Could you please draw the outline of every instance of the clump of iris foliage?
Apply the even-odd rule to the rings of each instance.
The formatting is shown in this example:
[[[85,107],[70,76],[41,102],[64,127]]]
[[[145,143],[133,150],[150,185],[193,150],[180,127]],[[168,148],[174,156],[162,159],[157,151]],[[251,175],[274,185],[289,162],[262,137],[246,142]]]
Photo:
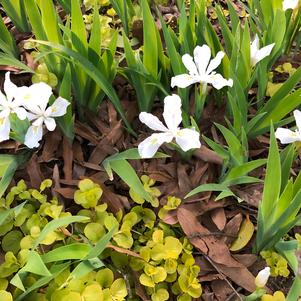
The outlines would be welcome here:
[[[257,229],[253,250],[265,260],[267,267],[259,273],[255,281],[256,289],[245,300],[299,300],[301,286],[300,265],[295,252],[300,248],[300,236],[292,237],[289,230],[301,223],[301,176],[299,172],[291,177],[291,168],[298,155],[301,138],[301,89],[298,85],[301,79],[301,67],[290,64],[290,58],[300,48],[301,6],[298,0],[251,0],[238,3],[244,14],[240,14],[235,3],[227,0],[225,5],[205,0],[176,1],[179,15],[175,26],[170,27],[159,10],[160,5],[167,5],[168,1],[104,0],[100,1],[76,0],[0,0],[3,10],[20,33],[33,33],[22,47],[28,51],[36,63],[34,70],[22,61],[22,50],[1,17],[0,24],[0,63],[32,74],[32,86],[18,86],[11,81],[9,72],[5,74],[4,94],[0,93],[0,141],[12,139],[27,146],[26,150],[14,155],[0,154],[1,173],[0,190],[1,200],[0,223],[1,247],[5,258],[0,267],[0,299],[5,301],[16,300],[139,300],[134,288],[137,282],[152,301],[175,299],[181,301],[201,298],[202,286],[198,278],[200,270],[193,256],[195,250],[178,226],[169,226],[162,221],[164,215],[178,207],[184,201],[169,195],[165,206],[160,205],[160,191],[154,187],[155,181],[144,175],[141,180],[127,160],[136,160],[167,157],[157,151],[164,143],[188,163],[195,151],[207,144],[223,161],[217,183],[207,183],[194,188],[185,198],[207,191],[217,191],[215,201],[229,197],[242,203],[233,186],[248,185],[263,181],[248,174],[259,167],[266,166],[262,199],[258,208]],[[27,161],[35,148],[39,147],[45,130],[53,131],[58,124],[64,135],[72,142],[75,136],[74,121],[88,122],[87,112],[96,112],[105,98],[112,103],[129,134],[136,137],[135,127],[129,121],[113,84],[120,76],[134,89],[139,113],[139,120],[155,132],[139,144],[138,149],[129,149],[106,158],[102,164],[111,180],[115,172],[129,187],[129,195],[135,205],[125,212],[110,213],[105,203],[101,203],[102,187],[88,179],[80,181],[73,198],[79,209],[76,213],[67,212],[57,199],[49,197],[52,180],[41,182],[40,189],[30,189],[22,180],[5,194],[16,169]],[[202,121],[202,115],[209,102],[220,108],[225,108],[224,124],[213,124],[225,141],[223,145],[199,132],[199,126]],[[264,133],[269,135],[269,152],[267,158],[251,159],[249,152],[249,142]],[[294,277],[286,298],[282,292],[267,293],[265,286],[269,277]],[[247,237],[246,242],[235,241],[230,250],[241,250],[253,237],[254,225],[247,220],[241,225],[240,237]],[[165,124],[151,112],[155,103],[161,103],[164,108],[163,117]],[[142,20],[141,42],[134,36],[132,28]],[[286,81],[274,82],[276,72],[285,75]],[[285,58],[286,63],[278,64],[279,58]],[[276,138],[282,144],[280,150]]]

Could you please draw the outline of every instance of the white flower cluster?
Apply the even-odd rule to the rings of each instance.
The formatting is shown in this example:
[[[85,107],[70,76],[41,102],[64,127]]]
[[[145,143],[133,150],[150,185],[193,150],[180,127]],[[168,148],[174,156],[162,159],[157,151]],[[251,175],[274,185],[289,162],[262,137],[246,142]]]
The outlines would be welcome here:
[[[10,133],[10,114],[16,114],[20,120],[28,119],[31,123],[25,136],[24,144],[30,148],[38,147],[43,135],[43,124],[50,131],[54,130],[56,126],[55,117],[63,116],[66,112],[69,102],[61,97],[58,97],[51,106],[48,106],[49,99],[52,94],[52,90],[50,86],[42,82],[27,86],[18,87],[10,81],[10,72],[7,72],[5,76],[4,89],[5,95],[0,92],[0,142],[9,139]],[[183,151],[186,151],[200,147],[199,134],[194,128],[180,129],[179,126],[182,121],[181,100],[177,95],[174,94],[165,98],[164,103],[164,110],[163,117],[167,127],[155,116],[149,113],[141,112],[139,116],[140,121],[145,124],[150,128],[161,133],[155,133],[140,143],[138,147],[139,154],[143,158],[152,158],[160,146],[165,142],[170,143],[174,139]],[[232,79],[226,79],[220,74],[215,71],[220,64],[225,54],[221,50],[211,61],[211,51],[208,45],[204,45],[195,47],[193,59],[189,54],[182,55],[182,61],[184,65],[188,70],[188,74],[182,74],[172,77],[171,82],[171,87],[185,88],[195,83],[199,83],[205,87],[209,84],[218,90],[226,86],[232,87],[233,83]],[[271,53],[274,43],[259,49],[259,37],[256,35],[254,40],[250,46],[250,59],[252,68],[260,61]]]
[[[53,131],[56,126],[55,117],[63,116],[66,112],[69,102],[61,97],[57,98],[52,105],[47,107],[49,99],[52,94],[52,90],[50,86],[42,82],[34,84],[28,87],[27,86],[17,87],[10,79],[10,74],[8,71],[5,75],[4,89],[5,95],[0,92],[0,142],[8,140],[10,135],[10,115],[15,113],[20,120],[25,120],[26,118],[32,123],[26,132],[24,144],[30,148],[38,147],[43,135],[43,123],[49,131]]]
[[[152,158],[160,146],[165,142],[170,143],[174,139],[183,151],[187,151],[191,149],[199,148],[201,144],[199,140],[199,134],[194,128],[188,129],[180,129],[179,126],[182,121],[181,100],[178,95],[173,94],[164,98],[164,108],[163,117],[167,127],[155,116],[149,113],[141,112],[139,116],[140,121],[153,130],[162,133],[154,133],[139,144],[138,149],[141,158]],[[171,87],[185,88],[193,84],[198,83],[204,86],[210,84],[218,90],[226,86],[232,87],[233,83],[232,79],[226,79],[220,74],[214,71],[220,65],[225,53],[220,50],[211,61],[211,50],[208,45],[198,46],[194,49],[194,58],[188,54],[182,55],[182,61],[189,74],[182,74],[172,77],[171,82]],[[274,46],[274,43],[259,49],[259,39],[256,34],[254,41],[250,44],[250,60],[252,68],[260,61],[270,54]]]

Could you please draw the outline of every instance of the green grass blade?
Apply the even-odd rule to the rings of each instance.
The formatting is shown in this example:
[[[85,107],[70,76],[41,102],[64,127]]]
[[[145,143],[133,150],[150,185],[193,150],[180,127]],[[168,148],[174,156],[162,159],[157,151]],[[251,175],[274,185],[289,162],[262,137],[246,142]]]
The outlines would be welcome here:
[[[33,70],[23,63],[19,61],[19,60],[12,56],[7,56],[9,55],[0,53],[0,65],[12,66],[20,69],[30,73],[33,73]]]
[[[0,212],[0,226],[5,222],[6,218],[12,214],[14,214],[14,217],[17,217],[26,203],[26,201],[22,203],[13,208],[5,210]]]
[[[301,280],[300,276],[296,276],[291,287],[289,292],[285,300],[288,301],[297,301],[299,298],[301,294],[300,292],[301,284]]]
[[[88,43],[87,42],[87,36],[82,14],[80,4],[78,0],[76,0],[71,2],[71,30],[74,35],[72,35],[72,42],[73,46],[78,52],[84,56],[87,56]],[[75,34],[76,38],[75,40],[74,36]]]
[[[269,100],[266,104],[258,113],[268,112],[268,113],[273,110],[273,108],[277,106],[281,101],[283,99],[287,96],[296,85],[300,82],[301,78],[301,67],[299,67],[294,74],[292,74],[280,88]]]
[[[42,20],[43,27],[45,30],[47,36],[47,40],[55,43],[59,43],[61,44],[63,43],[62,36],[60,32],[59,23],[60,21],[56,12],[55,7],[52,0],[42,0],[41,2],[40,0],[40,5]]]
[[[33,291],[37,290],[37,289],[46,285],[60,274],[71,265],[70,264],[68,261],[67,263],[59,264],[53,266],[50,270],[50,271],[52,275],[50,276],[43,277],[39,279],[31,286],[27,288],[26,287],[26,291],[19,295],[15,300],[16,301],[22,301],[27,295]]]
[[[47,40],[46,33],[44,29],[43,22],[42,24],[41,14],[35,0],[26,0],[25,2],[25,6],[26,12],[34,34],[35,34],[36,39],[45,40]]]
[[[143,54],[143,63],[145,67],[152,76],[156,78],[158,74],[158,56],[157,37],[156,33],[157,29],[147,1],[148,0],[141,0],[141,6],[143,14],[143,35],[144,39]]]
[[[53,220],[48,223],[43,229],[38,237],[35,241],[32,248],[35,249],[45,238],[48,234],[49,233],[61,227],[69,225],[70,223],[86,221],[90,219],[88,217],[80,216],[67,216],[69,217],[64,217]]]
[[[266,174],[264,183],[264,187],[260,210],[261,210],[264,221],[268,219],[275,204],[278,200],[280,192],[281,182],[281,165],[279,152],[274,132],[273,126],[271,124],[270,133],[270,146],[267,164]]]
[[[223,191],[228,190],[227,186],[223,184],[210,183],[208,184],[203,184],[195,188],[191,191],[184,197],[185,199],[194,195],[201,192],[214,191]]]
[[[26,17],[24,9],[23,2],[25,0],[1,0],[0,3],[1,3],[3,7],[5,12],[10,18],[19,31],[24,32],[28,32],[30,31],[28,23]]]
[[[56,248],[50,251],[43,255],[42,254],[42,259],[44,263],[57,262],[57,261],[68,260],[80,260],[86,257],[92,247],[87,244],[81,243],[74,243],[72,244],[71,244]]]
[[[253,170],[263,165],[267,162],[266,159],[259,159],[257,160],[251,161],[243,164],[239,166],[232,168],[225,178],[224,181],[228,181],[246,175]]]
[[[0,18],[0,29],[1,35],[0,40],[9,51],[11,53],[12,53],[15,58],[18,58],[19,54],[18,47],[17,49],[16,43],[13,37],[9,31],[4,23],[3,18]],[[8,52],[4,50],[3,47],[0,46],[0,47],[4,52]]]
[[[110,161],[110,167],[127,185],[143,198],[148,201],[151,202],[151,198],[149,194],[145,191],[144,187],[132,166],[124,159],[122,159],[118,160]]]
[[[65,58],[71,61],[79,66],[97,83],[109,98],[115,107],[115,108],[120,115],[124,122],[128,130],[131,134],[136,135],[131,126],[127,120],[123,109],[119,99],[116,92],[112,86],[104,76],[101,71],[96,68],[91,62],[81,55],[66,47],[61,45],[49,42],[43,41],[36,41],[36,42],[53,48],[59,50],[63,54]]]
[[[270,111],[267,111],[265,115],[259,121],[254,129],[250,134],[251,137],[254,137],[268,131],[268,127],[270,122],[272,121],[275,123],[281,121],[285,116],[291,112],[301,104],[301,98],[300,96],[301,88],[300,88],[293,93],[288,95],[282,99],[279,99],[279,100],[275,106],[270,108]]]

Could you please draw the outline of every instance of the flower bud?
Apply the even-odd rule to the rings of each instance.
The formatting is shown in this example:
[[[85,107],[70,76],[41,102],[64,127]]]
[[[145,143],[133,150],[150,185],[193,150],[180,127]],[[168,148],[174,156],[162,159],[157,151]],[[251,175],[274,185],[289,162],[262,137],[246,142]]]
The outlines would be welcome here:
[[[265,268],[259,272],[255,279],[255,284],[257,288],[263,288],[266,284],[270,275],[270,267],[267,267]]]

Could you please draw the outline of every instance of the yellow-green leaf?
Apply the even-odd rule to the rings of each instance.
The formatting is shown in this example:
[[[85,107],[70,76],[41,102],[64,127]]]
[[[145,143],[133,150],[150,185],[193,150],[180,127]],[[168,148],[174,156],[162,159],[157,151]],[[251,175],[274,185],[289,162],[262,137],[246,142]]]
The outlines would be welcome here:
[[[239,231],[237,239],[233,242],[230,248],[231,251],[236,251],[240,250],[244,247],[245,247],[252,237],[254,232],[254,226],[252,222],[250,220],[248,216],[247,216],[245,220],[243,221]]]

